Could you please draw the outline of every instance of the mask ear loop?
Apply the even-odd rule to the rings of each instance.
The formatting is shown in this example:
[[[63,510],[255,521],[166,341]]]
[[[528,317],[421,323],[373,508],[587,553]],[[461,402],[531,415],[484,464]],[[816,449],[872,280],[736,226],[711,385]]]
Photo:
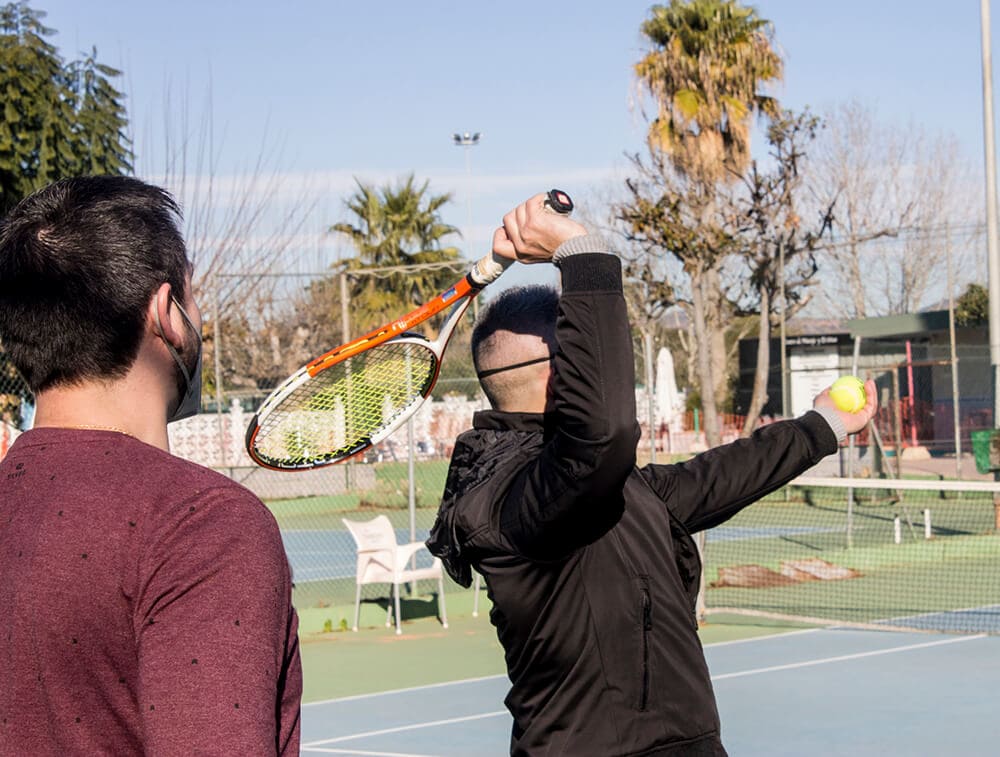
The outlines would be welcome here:
[[[477,372],[477,377],[481,379],[495,374],[552,360],[554,356],[550,355],[514,364]]]
[[[171,355],[180,368],[185,382],[185,393],[191,385],[191,375],[180,355],[176,349],[166,337],[163,330],[159,315],[158,308],[154,308],[154,316],[159,333]],[[178,309],[188,326],[195,331],[193,323],[180,304],[172,294],[170,299]]]

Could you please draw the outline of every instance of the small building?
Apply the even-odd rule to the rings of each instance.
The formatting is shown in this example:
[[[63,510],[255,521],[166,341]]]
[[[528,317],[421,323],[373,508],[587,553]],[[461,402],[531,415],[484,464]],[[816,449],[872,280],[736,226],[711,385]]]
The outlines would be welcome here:
[[[987,327],[983,325],[955,328],[955,380],[953,384],[953,366],[948,310],[852,320],[839,324],[825,323],[822,333],[797,333],[786,337],[786,362],[789,415],[796,416],[810,408],[814,396],[841,375],[856,372],[860,378],[873,378],[878,386],[883,410],[878,419],[879,430],[886,445],[927,447],[931,452],[953,452],[955,448],[955,413],[957,408],[963,450],[968,450],[970,431],[992,427],[992,384]],[[739,341],[739,380],[735,399],[736,413],[748,412],[756,366],[757,340],[752,338]],[[782,413],[782,394],[780,338],[770,339],[770,369],[768,379],[768,400],[761,414],[779,418]],[[805,323],[806,330],[813,331],[815,324]]]

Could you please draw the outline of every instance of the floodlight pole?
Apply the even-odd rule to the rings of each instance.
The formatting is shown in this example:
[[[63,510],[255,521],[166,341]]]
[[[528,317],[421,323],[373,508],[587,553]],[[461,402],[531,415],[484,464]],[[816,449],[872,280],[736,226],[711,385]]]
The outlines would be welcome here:
[[[466,192],[467,208],[467,221],[466,232],[471,239],[472,213],[472,176],[470,148],[479,144],[482,135],[478,132],[473,133],[465,132],[462,135],[457,133],[453,135],[453,144],[464,148],[465,162],[466,171],[468,179],[468,184]]]
[[[466,201],[467,206],[466,241],[467,245],[471,245],[472,229],[472,187],[471,148],[479,144],[482,134],[478,132],[453,133],[453,144],[463,148],[467,178]],[[473,314],[474,318],[478,316],[478,297],[473,302]],[[470,250],[472,259],[477,257],[474,252]]]

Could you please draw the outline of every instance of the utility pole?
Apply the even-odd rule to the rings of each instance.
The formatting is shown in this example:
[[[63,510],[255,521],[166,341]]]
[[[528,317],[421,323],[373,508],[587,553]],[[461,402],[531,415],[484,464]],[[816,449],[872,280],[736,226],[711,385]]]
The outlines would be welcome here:
[[[984,150],[986,186],[987,249],[988,260],[990,360],[993,372],[993,428],[1000,426],[1000,251],[998,245],[996,166],[993,105],[990,16],[990,0],[981,0],[981,27],[984,129]]]

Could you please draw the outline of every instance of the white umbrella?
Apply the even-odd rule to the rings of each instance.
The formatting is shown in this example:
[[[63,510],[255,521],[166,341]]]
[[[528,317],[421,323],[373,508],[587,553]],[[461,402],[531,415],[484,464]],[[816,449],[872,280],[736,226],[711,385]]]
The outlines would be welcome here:
[[[670,350],[665,347],[661,347],[658,353],[656,364],[655,396],[656,418],[658,425],[666,424],[671,431],[679,430],[681,399],[677,386],[674,369],[674,362]]]

